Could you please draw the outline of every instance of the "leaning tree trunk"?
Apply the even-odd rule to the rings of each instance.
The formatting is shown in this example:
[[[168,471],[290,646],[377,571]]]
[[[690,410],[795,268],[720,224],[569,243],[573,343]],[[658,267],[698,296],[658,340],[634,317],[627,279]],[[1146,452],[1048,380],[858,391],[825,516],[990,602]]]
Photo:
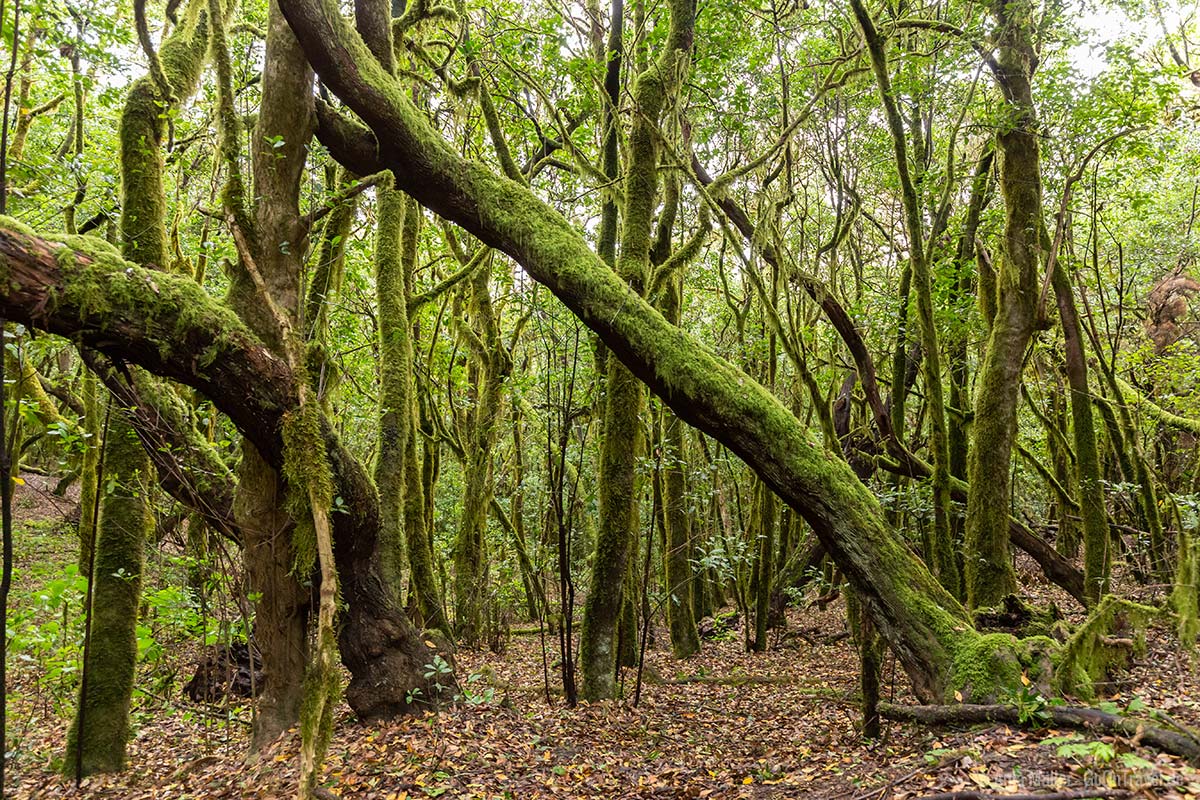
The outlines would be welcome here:
[[[922,699],[952,696],[956,687],[966,695],[1020,684],[1016,655],[1029,655],[1012,641],[981,637],[970,626],[964,609],[937,584],[885,523],[878,503],[844,463],[811,444],[799,421],[761,386],[672,326],[604,265],[574,228],[522,186],[456,154],[424,120],[393,79],[371,65],[366,49],[328,0],[281,0],[286,15],[325,83],[371,127],[370,131],[330,119],[324,140],[338,158],[364,171],[386,164],[406,165],[399,182],[421,203],[513,257],[604,339],[613,353],[690,424],[714,436],[742,458],[807,521],[863,597]]]

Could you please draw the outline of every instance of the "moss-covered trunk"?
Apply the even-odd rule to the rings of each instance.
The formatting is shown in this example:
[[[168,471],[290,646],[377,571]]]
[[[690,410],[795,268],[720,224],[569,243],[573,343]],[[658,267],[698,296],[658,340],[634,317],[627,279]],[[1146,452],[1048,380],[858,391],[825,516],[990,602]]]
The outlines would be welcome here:
[[[284,509],[285,487],[277,468],[263,459],[251,443],[245,442],[235,507],[246,538],[243,554],[250,586],[255,595],[255,633],[266,677],[264,691],[259,699],[251,747],[267,745],[298,720],[303,694],[303,678],[308,659],[308,625],[312,595],[295,573],[296,562],[292,539],[294,524]],[[307,101],[312,75],[292,35],[273,4],[268,20],[267,50],[263,75],[264,97],[252,137],[252,165],[257,202],[253,205],[253,221],[243,221],[261,254],[257,268],[274,301],[285,314],[296,315],[300,298],[300,261],[307,239],[298,211],[298,185],[313,124]],[[233,274],[228,301],[256,334],[279,356],[285,346],[279,327],[247,270],[239,267]]]
[[[1017,587],[1008,549],[1011,459],[1017,431],[1016,411],[1026,350],[1035,325],[1041,257],[1042,203],[1038,129],[1030,82],[1036,61],[1033,43],[1034,25],[1032,5],[1024,0],[1012,3],[997,2],[991,7],[997,23],[996,79],[1006,99],[1009,119],[997,136],[1000,159],[999,185],[1005,204],[1004,240],[996,283],[998,293],[986,353],[979,369],[975,402],[974,435],[968,461],[968,481],[971,485],[965,529],[964,558],[967,605],[974,607],[993,606]],[[988,283],[980,278],[981,291]]]
[[[404,522],[410,574],[410,590],[413,602],[420,617],[418,624],[426,628],[434,628],[447,632],[449,628],[442,598],[437,585],[430,527],[432,488],[436,472],[436,443],[426,438],[422,449],[419,444],[418,408],[410,407],[412,435],[407,438],[404,456],[405,493],[404,498]]]
[[[146,539],[151,523],[146,493],[150,464],[131,424],[120,414],[113,415],[105,444],[105,483],[110,487],[104,497],[92,568],[90,640],[86,645],[80,703],[69,734],[64,770],[68,775],[83,774],[123,771],[126,761],[126,746],[130,735],[129,716],[137,656],[137,625]]]
[[[1083,346],[1081,325],[1075,303],[1071,279],[1059,258],[1055,263],[1051,280],[1055,294],[1064,335],[1066,368],[1070,392],[1070,403],[1076,459],[1075,464],[1083,526],[1084,560],[1084,590],[1088,605],[1095,605],[1108,590],[1110,558],[1108,520],[1101,477],[1099,456],[1088,381],[1088,370]]]
[[[412,431],[412,359],[411,326],[408,319],[402,247],[408,201],[402,193],[388,186],[377,190],[377,227],[375,249],[375,276],[379,337],[379,413],[378,444],[374,475],[380,503],[380,565],[385,583],[400,598],[405,561],[405,534],[403,521],[405,453]],[[414,258],[416,235],[412,237]]]
[[[96,377],[90,370],[84,369],[80,395],[84,405],[83,429],[88,437],[85,442],[80,473],[80,520],[78,529],[80,540],[80,552],[78,562],[81,574],[90,577],[93,554],[92,548],[98,521],[98,471],[102,431],[100,403]]]
[[[450,632],[442,598],[437,586],[430,528],[433,472],[427,474],[426,466],[434,454],[428,451],[437,446],[426,439],[424,459],[419,444],[422,434],[414,357],[418,327],[412,320],[409,305],[413,298],[418,239],[422,217],[420,206],[410,198],[406,198],[400,245],[406,320],[409,327],[407,335],[396,337],[397,351],[393,355],[401,359],[398,369],[402,370],[401,385],[404,395],[403,412],[408,418],[404,449],[400,455],[404,482],[402,515],[409,570],[410,590],[419,619],[418,626]]]
[[[636,463],[642,445],[639,419],[645,404],[642,385],[623,363],[609,358],[605,395],[600,473],[600,519],[588,597],[585,603],[580,648],[584,698],[602,699],[614,696],[617,649],[616,630],[636,527],[637,515]],[[670,5],[670,30],[656,63],[638,76],[632,93],[636,107],[631,130],[622,208],[621,245],[616,272],[634,294],[641,298],[646,289],[650,262],[652,220],[658,196],[659,119],[680,84],[691,50],[695,8],[691,0],[674,0]]]
[[[281,0],[286,14],[326,84],[370,126],[383,147],[379,163],[405,165],[397,181],[423,204],[515,258],[603,339],[613,354],[666,401],[683,420],[715,437],[747,462],[780,496],[802,515],[867,603],[880,629],[909,674],[918,696],[927,700],[950,698],[956,688],[987,695],[988,687],[973,679],[991,673],[992,686],[1018,686],[1017,648],[1011,638],[983,638],[971,628],[965,609],[939,585],[885,523],[879,504],[843,461],[810,442],[804,429],[787,408],[756,382],[667,322],[601,261],[578,231],[519,184],[499,176],[484,165],[460,157],[423,119],[396,82],[372,66],[364,48],[328,0]]]
[[[503,397],[503,383],[510,369],[509,357],[500,338],[499,325],[490,294],[490,258],[470,278],[470,312],[473,331],[467,333],[477,363],[474,407],[470,416],[468,445],[463,460],[465,479],[462,509],[454,549],[455,582],[454,587],[455,633],[465,644],[476,645],[482,636],[487,588],[487,559],[486,534],[488,514],[493,497],[493,471],[492,460]]]
[[[637,519],[636,466],[640,449],[640,416],[644,402],[641,387],[637,379],[619,362],[609,359],[599,477],[599,521],[588,593],[584,606],[580,645],[580,663],[583,698],[591,700],[614,697],[618,651],[617,631],[630,564]]]
[[[664,465],[663,504],[666,532],[663,559],[667,598],[666,605],[672,649],[676,658],[685,658],[699,651],[700,645],[694,613],[694,582],[692,564],[692,521],[685,494],[686,488],[687,453],[685,449],[686,435],[684,424],[672,413],[664,409],[663,414]]]
[[[310,612],[310,591],[293,576],[292,521],[284,509],[285,488],[277,472],[249,441],[243,441],[234,508],[236,518],[244,535],[243,557],[249,585],[256,594],[254,636],[259,651],[263,657],[263,687],[257,703],[251,742],[252,749],[259,749],[273,741],[297,721],[303,696],[301,680],[308,658],[308,623]]]

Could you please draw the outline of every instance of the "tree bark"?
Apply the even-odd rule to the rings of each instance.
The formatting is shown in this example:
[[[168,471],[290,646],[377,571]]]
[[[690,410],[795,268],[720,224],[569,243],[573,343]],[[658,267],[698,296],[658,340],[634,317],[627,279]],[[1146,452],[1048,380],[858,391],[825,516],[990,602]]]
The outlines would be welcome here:
[[[1039,269],[1041,261],[1042,200],[1037,122],[1030,83],[1036,62],[1033,44],[1033,11],[1028,2],[1010,3],[997,2],[992,5],[997,24],[997,63],[994,71],[1011,116],[997,136],[1000,158],[999,184],[1005,203],[1004,245],[996,282],[998,294],[986,352],[979,371],[975,402],[974,438],[968,457],[968,480],[972,488],[968,501],[964,561],[967,604],[973,608],[994,605],[1017,588],[1009,553],[1008,523],[1011,482],[1011,456],[1017,433],[1016,411],[1026,349],[1035,327]],[[981,291],[988,285],[981,275]]]
[[[780,402],[752,380],[672,326],[608,268],[569,224],[522,186],[456,154],[424,120],[388,75],[373,67],[364,47],[328,0],[283,0],[284,11],[324,82],[371,127],[372,134],[345,122],[336,126],[354,157],[364,159],[364,144],[373,137],[379,148],[379,164],[404,164],[404,174],[397,179],[418,201],[516,259],[602,338],[616,356],[690,424],[714,436],[742,458],[808,522],[870,606],[880,628],[909,673],[919,697],[929,700],[950,695],[965,679],[952,654],[979,646],[983,661],[1004,661],[1011,666],[997,669],[1001,681],[1018,681],[1013,646],[982,640],[970,626],[964,609],[946,592],[885,524],[878,503],[842,461],[810,443],[802,426]]]

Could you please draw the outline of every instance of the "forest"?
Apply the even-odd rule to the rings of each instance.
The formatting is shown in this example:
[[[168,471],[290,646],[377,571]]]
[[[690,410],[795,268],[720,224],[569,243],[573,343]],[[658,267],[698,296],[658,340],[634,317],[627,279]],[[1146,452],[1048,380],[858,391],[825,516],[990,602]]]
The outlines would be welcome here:
[[[0,0],[0,507],[2,511],[0,797],[217,798],[636,798],[1183,798],[1200,792],[1200,4],[1167,0],[169,0]]]

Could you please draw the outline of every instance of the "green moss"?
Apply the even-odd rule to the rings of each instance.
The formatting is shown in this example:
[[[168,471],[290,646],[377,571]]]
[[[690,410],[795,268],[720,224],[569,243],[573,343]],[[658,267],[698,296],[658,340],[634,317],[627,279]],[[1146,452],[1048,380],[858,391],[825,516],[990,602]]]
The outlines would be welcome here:
[[[29,226],[23,222],[13,217],[6,215],[0,215],[0,229],[10,231],[28,236],[35,236],[36,232]]]
[[[181,343],[191,338],[199,331],[213,335],[213,341],[197,357],[201,367],[210,364],[227,348],[232,349],[256,338],[233,311],[216,301],[188,276],[175,276],[135,266],[122,258],[110,244],[96,237],[51,234],[43,238],[63,245],[55,254],[62,274],[57,291],[52,294],[52,305],[76,308],[80,317],[93,319],[95,328],[113,328],[115,323],[140,320],[148,337],[157,339],[164,359]]]
[[[972,617],[976,628],[982,630],[990,629],[1010,632],[1023,637],[1030,636],[1050,636],[1062,618],[1062,613],[1054,603],[1044,607],[1032,605],[1014,594],[1005,597],[1000,605],[973,610]]]
[[[1096,682],[1104,680],[1114,671],[1126,667],[1130,657],[1144,652],[1145,644],[1142,630],[1149,622],[1163,614],[1160,609],[1135,603],[1107,595],[1102,600],[1061,649],[1056,658],[1054,683],[1057,691],[1087,699],[1094,697]],[[1135,632],[1131,647],[1128,640],[1119,638],[1117,628],[1127,628]]]
[[[319,765],[323,763],[333,732],[333,712],[342,693],[342,685],[338,662],[336,638],[332,629],[321,631],[318,637],[317,651],[305,674],[302,703],[299,716],[300,730],[305,749],[310,756],[313,769],[304,771],[301,780],[306,784],[302,788],[302,796],[312,797],[316,782]]]
[[[129,713],[137,654],[136,632],[145,542],[151,524],[144,483],[150,473],[149,461],[135,433],[123,415],[114,413],[105,443],[105,472],[113,487],[104,497],[95,551],[93,575],[92,639],[84,667],[86,678],[81,689],[80,708],[70,729],[64,771],[73,777],[79,758],[83,774],[120,771],[125,768],[126,746],[129,736]],[[81,759],[76,753],[81,742],[83,751]]]
[[[287,485],[286,507],[289,514],[297,523],[292,535],[293,543],[294,572],[299,576],[311,575],[317,560],[317,542],[312,520],[312,503],[316,502],[322,510],[328,512],[332,505],[334,484],[321,427],[320,410],[313,404],[308,404],[284,415],[282,429],[284,444],[283,476]]]
[[[411,430],[413,396],[411,326],[408,318],[405,286],[404,239],[411,238],[412,256],[415,261],[416,231],[409,238],[405,229],[407,197],[389,186],[378,189],[375,265],[379,329],[379,372],[380,382],[378,436],[378,451],[373,475],[380,498],[380,564],[384,579],[399,597],[405,560],[402,515],[404,499],[404,453]],[[419,213],[413,216],[414,227],[419,219]]]
[[[1180,533],[1178,559],[1175,580],[1170,602],[1177,616],[1177,629],[1179,637],[1184,646],[1190,650],[1194,650],[1200,629],[1200,549],[1193,534],[1185,531]]]

